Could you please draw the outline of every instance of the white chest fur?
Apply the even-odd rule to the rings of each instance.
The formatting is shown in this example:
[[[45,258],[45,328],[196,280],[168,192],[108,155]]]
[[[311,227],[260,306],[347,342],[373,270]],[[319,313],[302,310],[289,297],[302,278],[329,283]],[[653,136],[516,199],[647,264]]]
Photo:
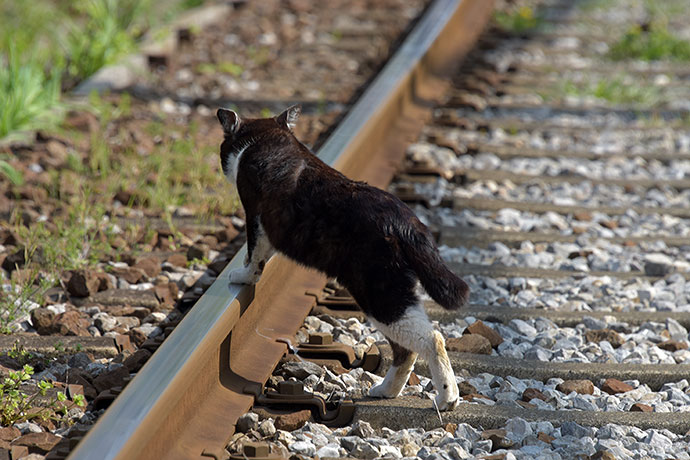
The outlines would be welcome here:
[[[227,171],[226,176],[227,180],[231,183],[236,186],[237,184],[237,177],[239,165],[242,156],[245,150],[252,144],[247,143],[239,146],[237,150],[229,155],[228,156],[226,161],[225,170]]]

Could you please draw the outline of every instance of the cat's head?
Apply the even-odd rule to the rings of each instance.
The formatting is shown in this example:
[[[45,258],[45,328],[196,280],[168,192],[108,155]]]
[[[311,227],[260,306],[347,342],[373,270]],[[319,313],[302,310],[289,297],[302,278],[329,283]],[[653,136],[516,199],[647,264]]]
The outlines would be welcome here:
[[[278,128],[292,132],[296,124],[301,112],[301,105],[293,105],[276,117],[252,119],[243,119],[235,112],[231,110],[223,108],[218,109],[217,116],[223,129],[225,140],[233,141],[247,135],[252,136],[270,130]]]
[[[273,132],[280,131],[291,133],[295,126],[301,112],[301,108],[298,104],[290,107],[276,117],[267,118],[243,119],[234,111],[222,108],[218,109],[217,116],[224,132],[224,139],[220,148],[221,165],[224,173],[232,183],[236,183],[237,166],[240,153],[260,136]]]

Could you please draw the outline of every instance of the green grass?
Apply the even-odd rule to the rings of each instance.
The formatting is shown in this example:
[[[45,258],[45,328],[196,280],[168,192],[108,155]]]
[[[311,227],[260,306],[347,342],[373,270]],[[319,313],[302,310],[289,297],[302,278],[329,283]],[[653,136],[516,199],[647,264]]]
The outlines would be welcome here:
[[[102,67],[113,63],[122,56],[134,50],[136,46],[136,40],[143,32],[147,22],[141,18],[147,18],[150,8],[150,1],[128,0],[83,0],[76,3],[76,7],[80,14],[70,25],[64,44],[68,58],[67,71],[71,77],[81,80],[91,75]]]
[[[154,18],[154,0],[76,0],[68,2],[58,2],[54,0],[7,0],[0,2],[0,108],[0,140],[17,131],[52,130],[61,122],[64,109],[60,104],[61,90],[68,90],[106,65],[112,64],[135,49],[137,41],[152,25],[159,23],[172,12],[178,13],[187,8],[199,5],[204,0],[180,0],[168,11],[155,12],[162,17]],[[238,68],[231,68],[230,73],[237,72]]]
[[[527,6],[522,6],[512,11],[497,11],[494,15],[494,20],[500,28],[508,32],[519,33],[534,29],[541,23],[541,20],[535,15],[533,9]]]
[[[632,27],[609,49],[608,58],[617,61],[629,59],[636,59],[648,61],[664,60],[681,61],[690,61],[690,42],[674,36],[663,24],[653,23],[648,30],[644,30],[638,25]]]
[[[61,120],[64,108],[60,102],[60,91],[61,77],[59,67],[49,72],[45,71],[42,63],[30,57],[22,61],[19,50],[11,46],[5,55],[0,55],[0,61],[5,61],[0,67],[0,126],[0,139],[15,131],[50,128],[57,126]]]
[[[562,93],[573,96],[580,97],[590,96],[616,104],[636,104],[648,106],[660,103],[662,100],[661,90],[657,87],[646,85],[642,85],[632,82],[625,82],[621,76],[609,79],[602,79],[595,82],[577,83],[570,81],[566,82],[562,88]]]

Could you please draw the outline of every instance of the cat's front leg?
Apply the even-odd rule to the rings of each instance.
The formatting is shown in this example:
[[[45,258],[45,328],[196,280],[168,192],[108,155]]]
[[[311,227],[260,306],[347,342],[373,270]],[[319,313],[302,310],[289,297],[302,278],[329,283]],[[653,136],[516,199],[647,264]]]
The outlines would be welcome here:
[[[260,278],[265,265],[274,252],[274,249],[270,243],[257,217],[247,227],[247,256],[245,260],[245,266],[231,271],[229,277],[231,283],[240,284],[256,284]]]

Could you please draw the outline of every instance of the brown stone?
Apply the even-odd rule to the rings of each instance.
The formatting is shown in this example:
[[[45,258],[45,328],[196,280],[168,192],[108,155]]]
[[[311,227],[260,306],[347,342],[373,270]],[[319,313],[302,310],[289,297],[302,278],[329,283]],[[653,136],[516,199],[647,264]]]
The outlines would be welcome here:
[[[417,375],[413,372],[411,372],[409,377],[408,380],[408,385],[418,385],[422,382],[421,381]]]
[[[172,265],[178,267],[186,267],[188,262],[187,258],[184,254],[178,253],[176,253],[169,256],[166,261]]]
[[[208,245],[202,243],[198,243],[191,246],[188,250],[186,255],[188,260],[193,260],[197,259],[200,260],[208,257],[209,249]]]
[[[172,282],[170,282],[163,284],[159,284],[154,287],[154,291],[157,298],[162,305],[172,306],[176,303],[179,293],[179,289],[176,283]]]
[[[87,378],[88,374],[84,371],[78,368],[72,368],[69,369],[66,373],[65,379],[67,384],[76,385],[81,385],[84,396],[89,400],[93,400],[98,394],[95,388]]]
[[[555,438],[543,432],[538,432],[537,437],[539,440],[548,444],[550,444]]]
[[[536,408],[536,405],[535,405],[531,403],[520,400],[516,400],[515,402],[520,406],[526,409],[531,409]]]
[[[473,401],[474,399],[478,399],[478,398],[490,400],[491,399],[483,395],[474,393],[476,394],[470,394],[462,396],[462,399],[468,401]]]
[[[219,245],[219,242],[217,237],[213,235],[205,235],[198,241],[203,244],[204,244],[210,248],[213,249],[217,249]]]
[[[535,398],[545,401],[549,398],[545,394],[539,390],[535,388],[527,388],[523,393],[522,397],[522,401],[527,402],[528,402]]]
[[[131,342],[137,346],[137,347],[141,347],[143,343],[149,338],[142,332],[140,328],[132,328],[126,333],[130,338]]]
[[[94,275],[99,282],[97,291],[102,291],[110,289],[114,287],[110,276],[103,272],[95,272]]]
[[[143,280],[146,276],[145,272],[139,268],[133,267],[113,267],[111,270],[112,274],[118,277],[123,279],[131,284],[136,284]]]
[[[476,394],[477,392],[476,388],[468,382],[467,381],[463,381],[463,382],[458,383],[459,395],[462,396],[473,394]]]
[[[34,453],[45,454],[51,450],[62,438],[51,433],[47,432],[33,433],[33,432],[24,435],[13,441],[11,446],[26,446],[30,453]]]
[[[598,222],[601,226],[612,230],[618,228],[618,222],[614,220],[605,220],[605,221]]]
[[[634,404],[633,404],[629,410],[629,411],[634,412],[653,412],[653,408],[651,406],[641,403],[636,403]]]
[[[454,434],[457,429],[458,426],[457,423],[455,423],[449,422],[444,425],[444,430],[451,434]]]
[[[91,324],[90,317],[86,314],[76,310],[70,310],[56,316],[53,322],[53,331],[61,335],[91,337],[91,335],[87,329]]]
[[[96,276],[94,271],[88,270],[77,270],[72,273],[66,287],[68,292],[72,295],[78,297],[86,297],[99,291],[101,280]]]
[[[621,335],[615,331],[611,329],[601,329],[599,330],[589,330],[585,332],[585,339],[589,342],[593,342],[598,343],[602,341],[608,341],[614,348],[618,348],[625,342]]]
[[[46,308],[37,308],[31,311],[31,322],[33,326],[39,334],[44,335],[50,335],[53,331],[53,324],[55,317],[55,313],[50,310]]]
[[[672,352],[688,349],[688,345],[686,342],[682,342],[674,340],[667,340],[656,345],[661,349]]]
[[[21,431],[15,427],[4,427],[0,428],[0,440],[7,441],[12,441],[17,438],[21,436]]]
[[[480,335],[488,340],[493,348],[497,347],[503,342],[503,338],[492,328],[488,326],[479,319],[465,329],[464,333],[467,334]]]
[[[514,443],[505,437],[505,435],[502,436],[497,434],[492,434],[488,439],[492,441],[492,446],[491,451],[493,452],[497,450],[504,449],[510,449]]]
[[[480,335],[473,334],[469,334],[458,338],[449,338],[446,342],[446,348],[451,351],[490,355],[492,350],[491,342],[486,338]]]
[[[21,459],[21,458],[29,455],[29,448],[26,446],[14,445],[10,445],[10,458],[15,459]]]
[[[2,268],[9,272],[11,272],[17,268],[21,268],[25,265],[26,261],[25,256],[25,248],[19,248],[18,250],[10,254],[5,257],[2,264]]]
[[[144,349],[140,349],[136,351],[123,362],[124,366],[128,369],[130,373],[138,372],[145,363],[151,356],[153,354],[148,350]]]
[[[301,411],[277,416],[275,420],[275,425],[276,429],[287,431],[293,431],[302,427],[306,422],[310,420],[311,416],[311,410],[303,410]]]
[[[573,391],[579,394],[587,394],[592,395],[594,391],[594,387],[593,383],[589,380],[566,380],[557,386],[556,389],[566,394],[572,393]]]
[[[161,270],[161,264],[159,259],[153,256],[139,258],[133,267],[141,269],[149,278],[154,278],[160,274]]]
[[[145,318],[151,314],[151,309],[144,307],[120,306],[102,306],[101,310],[111,315],[111,316],[122,317],[128,316],[135,317],[141,320]]]
[[[125,378],[129,377],[130,372],[125,365],[112,370],[103,372],[93,380],[93,384],[97,392],[99,393],[105,390],[118,386],[122,386]]]
[[[230,225],[216,232],[215,236],[219,243],[225,243],[230,242],[236,238],[239,234],[239,232],[231,223]]]
[[[507,435],[507,431],[504,429],[490,429],[488,430],[484,430],[481,434],[481,439],[489,439],[493,436],[497,436],[504,437]]]
[[[590,460],[617,460],[615,456],[609,451],[598,451],[589,457]]]
[[[574,213],[573,214],[573,218],[580,221],[591,221],[592,219],[592,215],[590,212],[584,211],[579,211]]]
[[[623,393],[630,391],[634,389],[631,385],[625,383],[617,379],[610,378],[606,379],[601,388],[603,392],[604,391],[610,394],[614,394]]]
[[[483,460],[505,460],[505,459],[507,455],[506,453],[501,453],[497,454],[479,457]]]

